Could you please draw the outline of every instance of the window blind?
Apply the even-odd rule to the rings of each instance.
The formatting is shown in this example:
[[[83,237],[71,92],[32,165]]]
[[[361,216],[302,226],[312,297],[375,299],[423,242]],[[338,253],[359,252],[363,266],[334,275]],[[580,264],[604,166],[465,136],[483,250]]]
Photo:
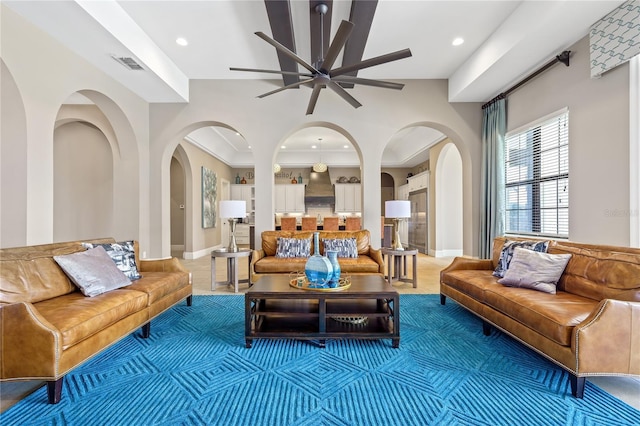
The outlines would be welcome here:
[[[506,134],[505,148],[505,232],[513,234],[558,237],[568,237],[569,229],[569,170],[568,109]]]

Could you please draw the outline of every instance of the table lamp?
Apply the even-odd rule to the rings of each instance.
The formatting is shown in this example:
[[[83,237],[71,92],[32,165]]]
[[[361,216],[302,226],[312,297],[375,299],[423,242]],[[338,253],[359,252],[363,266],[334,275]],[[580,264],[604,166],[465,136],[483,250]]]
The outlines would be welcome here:
[[[402,219],[411,217],[411,208],[410,201],[406,200],[390,200],[385,202],[385,217],[393,219],[394,223],[394,237],[392,245],[392,250],[404,250],[401,244],[399,229],[399,223]]]
[[[235,234],[236,225],[238,218],[242,218],[246,217],[246,201],[242,200],[221,200],[219,204],[221,218],[227,218],[230,226],[230,237],[229,244],[227,248],[228,252],[237,252],[238,248],[236,243]]]

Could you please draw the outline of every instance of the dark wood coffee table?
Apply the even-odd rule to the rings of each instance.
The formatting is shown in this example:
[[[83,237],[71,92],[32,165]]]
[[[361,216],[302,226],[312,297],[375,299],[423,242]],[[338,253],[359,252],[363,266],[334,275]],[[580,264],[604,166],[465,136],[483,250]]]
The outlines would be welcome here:
[[[399,347],[400,337],[399,306],[399,293],[380,275],[351,275],[351,287],[344,290],[330,292],[297,288],[289,286],[289,275],[265,275],[245,293],[245,331],[246,347],[251,348],[253,339],[262,338],[288,338],[306,340],[317,340],[320,347],[324,347],[326,339],[391,339],[393,348]]]

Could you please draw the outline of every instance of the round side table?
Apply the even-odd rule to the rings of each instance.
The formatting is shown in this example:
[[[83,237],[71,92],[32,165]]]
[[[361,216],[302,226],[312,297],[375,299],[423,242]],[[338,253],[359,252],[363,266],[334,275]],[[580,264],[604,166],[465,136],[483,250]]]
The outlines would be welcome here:
[[[396,250],[382,247],[381,250],[383,257],[388,256],[388,268],[387,277],[390,285],[396,281],[408,282],[413,283],[413,288],[417,288],[417,255],[418,251],[417,249],[409,250]],[[412,278],[407,278],[407,256],[412,256],[413,263]],[[392,273],[392,264],[393,266],[393,276]]]
[[[216,249],[211,252],[211,290],[215,291],[217,285],[221,285],[226,284],[227,286],[232,285],[234,286],[234,292],[238,293],[238,283],[248,283],[251,287],[251,279],[250,266],[252,254],[252,249],[242,248],[235,252],[228,251],[225,249]],[[227,259],[227,281],[216,282],[216,270],[215,261],[218,257]],[[249,278],[240,280],[238,278],[238,259],[242,257],[249,257],[248,261],[249,265],[248,270],[249,274]]]

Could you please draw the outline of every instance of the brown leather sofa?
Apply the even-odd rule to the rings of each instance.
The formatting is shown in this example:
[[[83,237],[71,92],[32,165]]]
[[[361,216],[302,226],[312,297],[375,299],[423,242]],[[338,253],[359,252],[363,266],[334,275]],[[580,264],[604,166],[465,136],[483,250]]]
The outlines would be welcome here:
[[[92,297],[85,297],[69,279],[52,257],[86,250],[80,241],[23,247],[0,249],[0,381],[29,380],[46,380],[49,404],[60,401],[64,375],[77,366],[141,327],[143,337],[149,337],[151,319],[185,298],[190,307],[192,295],[191,275],[176,258],[157,260],[139,260],[138,245],[134,244],[138,268],[142,277],[128,286]],[[111,238],[91,241],[95,243],[115,242]]]
[[[307,258],[276,258],[277,237],[290,238],[312,238],[311,253],[314,254],[313,237],[314,231],[262,231],[262,248],[253,252],[250,268],[252,282],[256,281],[263,274],[273,274],[290,273],[304,270]],[[319,231],[320,254],[324,254],[324,247],[322,243],[322,239],[356,238],[356,243],[358,254],[358,258],[338,258],[342,274],[384,274],[384,264],[381,251],[370,246],[370,234],[368,230],[360,230],[358,231]]]
[[[504,287],[492,273],[496,266],[506,237],[494,239],[492,259],[483,260],[458,257],[441,272],[440,292],[442,305],[448,296],[482,319],[484,335],[490,335],[491,324],[568,371],[573,396],[582,398],[586,376],[640,376],[640,249],[593,245],[562,241],[550,241],[548,253],[568,253],[572,255],[558,283],[556,295],[522,288]]]

